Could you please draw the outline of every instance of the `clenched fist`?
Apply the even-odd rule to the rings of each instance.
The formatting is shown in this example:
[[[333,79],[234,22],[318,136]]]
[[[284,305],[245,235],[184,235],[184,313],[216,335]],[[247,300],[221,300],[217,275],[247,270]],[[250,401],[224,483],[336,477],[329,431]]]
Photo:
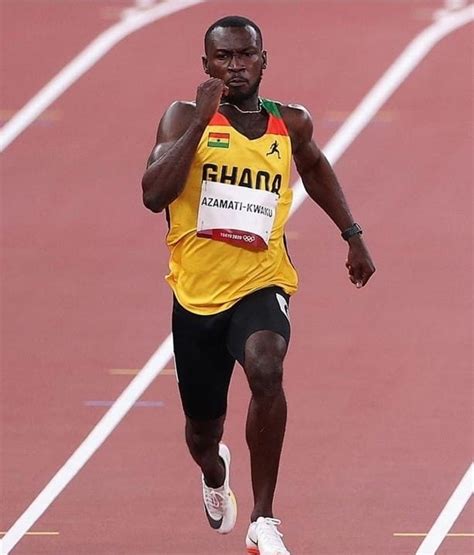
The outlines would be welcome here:
[[[222,97],[228,93],[228,88],[221,79],[212,78],[198,85],[196,97],[196,116],[200,123],[206,126],[217,111]]]

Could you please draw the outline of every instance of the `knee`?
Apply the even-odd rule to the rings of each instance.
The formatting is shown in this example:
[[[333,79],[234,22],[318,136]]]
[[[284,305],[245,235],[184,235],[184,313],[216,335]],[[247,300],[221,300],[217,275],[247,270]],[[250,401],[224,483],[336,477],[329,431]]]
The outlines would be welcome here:
[[[223,428],[221,425],[209,426],[203,425],[200,423],[194,424],[187,419],[186,426],[186,439],[188,446],[192,453],[199,454],[203,454],[210,450],[214,449],[219,443],[223,434]]]
[[[287,342],[281,335],[268,331],[259,331],[250,336],[246,342],[244,366],[248,381],[254,398],[272,398],[281,393],[282,389],[283,367],[283,362],[287,348]]]
[[[277,395],[282,391],[283,369],[283,362],[281,357],[276,354],[268,354],[257,357],[247,357],[245,364],[245,368],[250,388],[254,397],[264,398],[269,397],[273,397]]]

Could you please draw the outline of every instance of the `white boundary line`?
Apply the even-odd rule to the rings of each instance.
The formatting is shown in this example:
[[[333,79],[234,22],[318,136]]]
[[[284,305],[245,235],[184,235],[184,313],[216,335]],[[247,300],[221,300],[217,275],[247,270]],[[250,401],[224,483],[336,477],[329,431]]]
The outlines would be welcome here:
[[[172,357],[172,339],[170,334],[139,373],[132,381],[86,438],[31,504],[12,526],[0,542],[0,554],[7,555],[11,550],[47,509],[103,443],[147,388],[160,373]],[[437,21],[419,34],[402,53],[352,113],[346,123],[342,126],[324,149],[332,163],[336,162],[383,104],[402,83],[436,43],[449,33],[474,19],[474,9],[471,7]],[[302,186],[297,183],[296,192],[291,214],[295,212],[307,196],[299,192]]]
[[[464,508],[472,495],[474,495],[474,463],[471,464],[449,499],[418,549],[415,555],[434,555]]]
[[[169,361],[173,350],[171,333],[161,345],[138,374],[130,383],[85,439],[21,516],[9,530],[0,542],[0,555],[7,555],[81,469],[108,437]]]
[[[335,164],[349,146],[362,131],[392,94],[440,40],[453,31],[466,24],[474,19],[474,6],[471,5],[458,12],[448,13],[433,24],[423,30],[408,46],[378,81],[331,139],[324,149],[325,154],[331,164]],[[301,204],[307,197],[302,181],[298,180],[294,188],[294,195],[291,213],[297,210]]]
[[[131,8],[124,10],[125,17],[102,33],[68,64],[14,115],[0,130],[0,152],[2,152],[46,109],[86,72],[92,67],[119,42],[135,31],[168,15],[204,2],[206,0],[170,0],[142,11],[138,8]]]

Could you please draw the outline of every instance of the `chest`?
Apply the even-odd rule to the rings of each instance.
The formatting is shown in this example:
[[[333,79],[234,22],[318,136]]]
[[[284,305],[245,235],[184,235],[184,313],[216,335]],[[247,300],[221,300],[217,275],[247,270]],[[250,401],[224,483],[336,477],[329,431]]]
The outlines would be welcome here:
[[[236,109],[226,109],[225,106],[221,108],[223,114],[232,127],[248,139],[253,140],[260,138],[266,133],[269,121],[269,116],[267,112],[263,111],[258,114],[242,114],[234,110]]]

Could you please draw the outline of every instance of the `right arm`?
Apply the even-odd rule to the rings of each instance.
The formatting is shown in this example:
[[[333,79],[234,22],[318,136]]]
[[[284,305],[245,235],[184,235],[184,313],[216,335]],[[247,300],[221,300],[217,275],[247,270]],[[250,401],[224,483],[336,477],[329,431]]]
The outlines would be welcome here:
[[[196,104],[181,102],[174,102],[161,119],[158,130],[156,144],[149,157],[146,170],[142,179],[143,201],[145,206],[153,212],[160,212],[178,197],[183,190],[195,153],[203,132],[217,109],[225,87],[223,82],[218,79],[210,79],[199,86],[196,98]]]

